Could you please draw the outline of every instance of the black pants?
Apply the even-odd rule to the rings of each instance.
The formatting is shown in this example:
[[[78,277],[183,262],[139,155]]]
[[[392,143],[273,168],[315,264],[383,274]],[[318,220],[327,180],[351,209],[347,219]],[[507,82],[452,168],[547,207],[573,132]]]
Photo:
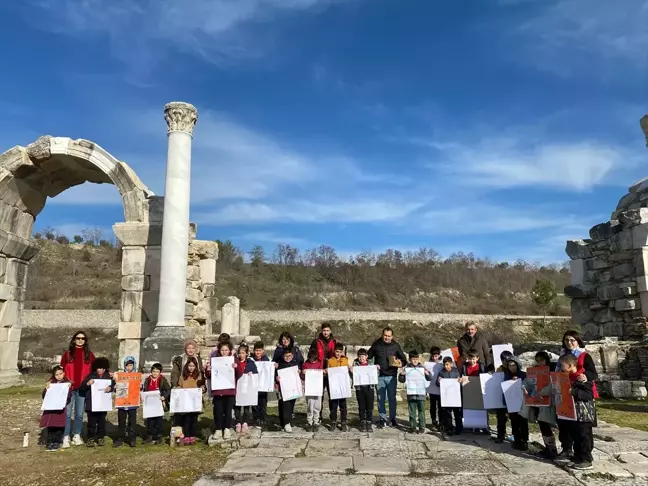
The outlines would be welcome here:
[[[181,415],[183,423],[182,427],[184,436],[189,437],[195,438],[197,434],[197,422],[199,413],[195,412],[190,413],[186,413]]]
[[[63,440],[64,427],[47,427],[47,444],[61,444]]]
[[[334,400],[329,400],[330,418],[331,422],[335,423],[337,420],[338,410],[338,406],[340,411],[340,417],[341,423],[347,423],[347,403],[346,399],[336,399]]]
[[[235,404],[235,396],[214,396],[213,401],[214,431],[223,431],[232,427],[232,411]]]
[[[105,437],[106,429],[106,420],[107,412],[87,412],[87,435],[88,439],[102,439]]]
[[[234,410],[236,422],[237,424],[241,424],[250,422],[252,415],[252,406],[246,406],[242,407],[240,406],[234,406]]]
[[[135,429],[137,416],[137,409],[127,409],[119,408],[117,412],[118,418],[118,438],[123,438],[127,440],[135,439],[136,435]]]
[[[567,432],[573,444],[574,456],[574,463],[592,462],[592,447],[593,439],[592,422],[565,421],[566,423]]]
[[[500,409],[496,409],[497,427],[497,438],[501,440],[505,440],[506,436],[506,427],[508,419],[507,410],[502,408],[498,408]]]
[[[511,426],[514,439],[515,443],[524,443],[528,442],[529,438],[529,432],[528,423],[527,419],[523,417],[518,413],[509,413],[509,417],[511,421]]]
[[[441,423],[441,412],[440,395],[429,394],[430,402],[430,414],[433,425]]]
[[[454,421],[455,423],[454,430],[457,434],[461,433],[463,429],[462,414],[462,409],[457,407],[454,408],[442,407],[440,409],[441,424],[444,432],[453,432],[453,427],[452,420],[454,415]]]
[[[262,422],[266,422],[267,410],[267,406],[268,396],[267,392],[258,392],[258,405],[252,408],[253,416],[254,420],[259,420]]]
[[[356,396],[358,404],[360,422],[372,422],[375,395],[373,386],[360,386],[356,388]]]
[[[154,440],[159,439],[163,435],[163,431],[164,417],[156,417],[152,418],[149,418],[145,420],[147,431],[147,436]]]
[[[557,419],[558,427],[558,439],[561,444],[562,450],[570,453],[571,454],[573,450],[573,439],[570,433],[570,424],[572,421]]]
[[[538,422],[538,426],[539,424],[540,431],[543,437],[547,437],[549,436],[553,437],[553,430],[550,424],[545,422],[539,421]]]
[[[296,400],[287,400],[289,401],[279,400],[278,402],[279,410],[279,414],[280,424],[282,428],[286,425],[291,424],[293,416],[294,408]]]

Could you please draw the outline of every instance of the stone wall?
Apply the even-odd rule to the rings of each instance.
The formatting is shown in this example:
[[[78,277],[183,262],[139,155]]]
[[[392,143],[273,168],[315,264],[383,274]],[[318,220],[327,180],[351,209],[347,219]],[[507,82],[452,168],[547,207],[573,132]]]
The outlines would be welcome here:
[[[581,326],[584,339],[589,340],[605,337],[616,337],[627,340],[645,338],[648,328],[648,206],[648,177],[632,185],[626,195],[621,198],[609,221],[592,227],[589,239],[567,241],[566,251],[571,260],[570,264],[572,277],[571,285],[565,288],[565,294],[571,298],[572,320]]]

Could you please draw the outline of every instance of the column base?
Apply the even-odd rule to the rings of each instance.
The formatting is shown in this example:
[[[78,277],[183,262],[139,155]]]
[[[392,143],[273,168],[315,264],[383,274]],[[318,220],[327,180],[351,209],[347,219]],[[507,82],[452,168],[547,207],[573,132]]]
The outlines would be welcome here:
[[[161,327],[157,326],[149,337],[144,340],[142,344],[142,353],[144,364],[144,369],[148,370],[153,363],[161,363],[165,371],[170,371],[172,358],[179,355],[184,352],[184,342],[195,337],[195,330],[191,328],[183,326],[172,327],[168,326]]]
[[[0,389],[15,386],[19,386],[24,385],[24,382],[22,374],[16,370],[0,370]]]

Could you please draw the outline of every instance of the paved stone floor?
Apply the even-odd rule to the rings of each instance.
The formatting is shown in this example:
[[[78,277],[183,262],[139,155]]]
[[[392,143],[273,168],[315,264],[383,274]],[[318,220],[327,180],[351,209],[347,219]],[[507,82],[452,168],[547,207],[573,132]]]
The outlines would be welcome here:
[[[648,486],[648,432],[601,423],[595,431],[594,471],[574,473],[566,469],[564,464],[538,460],[530,454],[513,450],[509,444],[496,444],[489,436],[468,434],[446,440],[433,433],[414,435],[395,429],[376,430],[373,434],[362,433],[355,429],[345,433],[324,431],[311,433],[295,427],[292,434],[281,432],[263,432],[253,428],[245,438],[217,442],[210,445],[231,450],[226,463],[220,470],[206,473],[193,486],[309,486],[313,484],[339,484],[343,486],[399,486],[405,482],[409,486],[427,486],[434,483],[449,486],[570,486],[582,485],[605,486],[609,485]],[[539,443],[541,437],[532,435],[531,440]]]

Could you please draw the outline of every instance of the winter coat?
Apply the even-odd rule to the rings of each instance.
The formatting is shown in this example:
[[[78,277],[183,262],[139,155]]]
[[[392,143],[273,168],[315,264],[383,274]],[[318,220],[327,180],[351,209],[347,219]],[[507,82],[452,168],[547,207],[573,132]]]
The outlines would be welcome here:
[[[236,382],[245,374],[251,373],[258,374],[258,370],[254,361],[251,357],[246,359],[245,363],[241,363],[240,360],[236,360],[237,366],[235,369],[235,380]]]
[[[283,362],[283,355],[286,350],[289,349],[292,351],[293,356],[293,360],[297,362],[299,366],[304,363],[304,358],[298,345],[291,341],[288,347],[284,347],[280,345],[277,346],[273,354],[272,361],[278,363]]]
[[[471,338],[468,334],[464,334],[457,342],[457,346],[461,357],[465,359],[466,354],[471,350],[475,350],[479,356],[479,360],[487,366],[492,362],[492,358],[490,355],[490,347],[486,338],[481,332],[477,331],[477,333]]]
[[[49,410],[43,411],[40,423],[40,427],[52,427],[65,428],[66,424],[66,420],[67,405],[70,403],[72,394],[72,386],[69,387],[66,407],[60,410]],[[44,388],[42,395],[43,400],[48,388]],[[66,377],[61,383],[71,383]],[[53,384],[60,383],[54,379],[53,379],[49,382]]]
[[[172,360],[172,367],[170,379],[170,383],[172,388],[178,387],[178,384],[185,364],[186,364],[188,356],[184,353],[181,355],[175,356]],[[202,380],[204,380],[204,369],[202,361],[199,354],[195,354],[191,356],[197,359],[199,372]]]
[[[587,351],[583,350],[577,357],[577,368],[582,369],[584,374],[587,378],[588,382],[591,382],[594,395],[594,399],[598,399],[599,396],[595,381],[598,379],[598,373],[594,362],[590,354]],[[561,367],[560,362],[557,362],[554,371],[561,372]],[[561,354],[563,355],[571,352],[563,348]]]
[[[318,351],[318,361],[325,367],[326,367],[328,359],[333,358],[335,354],[335,346],[337,342],[332,335],[327,339],[323,337],[321,332],[316,339],[311,343],[310,349]]]
[[[340,367],[348,367],[349,363],[347,356],[343,356],[339,359],[333,357],[327,360],[327,368]]]
[[[169,403],[171,391],[170,385],[167,379],[161,374],[158,378],[159,381],[158,386],[158,390],[161,396],[165,398],[163,403],[165,410],[169,410]],[[142,391],[149,391],[149,385],[152,381],[152,377],[150,376],[143,380]]]
[[[407,401],[425,401],[427,398],[427,393],[420,395],[417,394],[413,395],[407,394]],[[431,381],[431,376],[425,372],[425,367],[421,364],[415,365],[408,363],[404,368],[419,368],[424,372],[424,376],[427,381]],[[398,374],[398,381],[401,383],[406,383],[406,373]]]
[[[407,359],[400,345],[395,341],[393,341],[388,344],[385,343],[382,337],[374,342],[368,351],[368,359],[373,359],[375,364],[380,366],[379,373],[380,376],[396,376],[398,371],[398,367],[389,366],[389,358],[393,356],[401,361],[401,363],[405,363]]]
[[[460,372],[457,368],[453,367],[450,371],[445,370],[445,368],[439,371],[439,372],[436,379],[436,385],[440,387],[440,383],[441,379],[455,379],[455,380],[461,377],[461,373]]]
[[[323,369],[323,367],[322,363],[318,360],[316,360],[312,362],[308,360],[304,362],[302,366],[302,370],[319,370]],[[302,380],[305,380],[305,375],[306,374],[302,373]]]
[[[79,388],[80,393],[85,397],[85,408],[86,412],[92,412],[92,390],[91,385],[87,385],[90,380],[96,380],[101,379],[110,380],[111,384],[110,383],[111,388],[110,392],[105,393],[111,393],[114,391],[115,381],[111,379],[107,369],[101,376],[95,371],[94,371],[87,375],[81,384]]]
[[[71,357],[69,350],[64,353],[61,359],[60,365],[63,367],[66,378],[72,383],[72,390],[78,390],[83,380],[92,370],[92,364],[95,359],[94,354],[90,351],[89,360],[85,362],[85,354],[83,348],[76,348],[75,351],[74,356]],[[82,360],[82,364],[79,369],[78,363],[75,362],[78,357]],[[81,369],[77,374],[77,370]]]

